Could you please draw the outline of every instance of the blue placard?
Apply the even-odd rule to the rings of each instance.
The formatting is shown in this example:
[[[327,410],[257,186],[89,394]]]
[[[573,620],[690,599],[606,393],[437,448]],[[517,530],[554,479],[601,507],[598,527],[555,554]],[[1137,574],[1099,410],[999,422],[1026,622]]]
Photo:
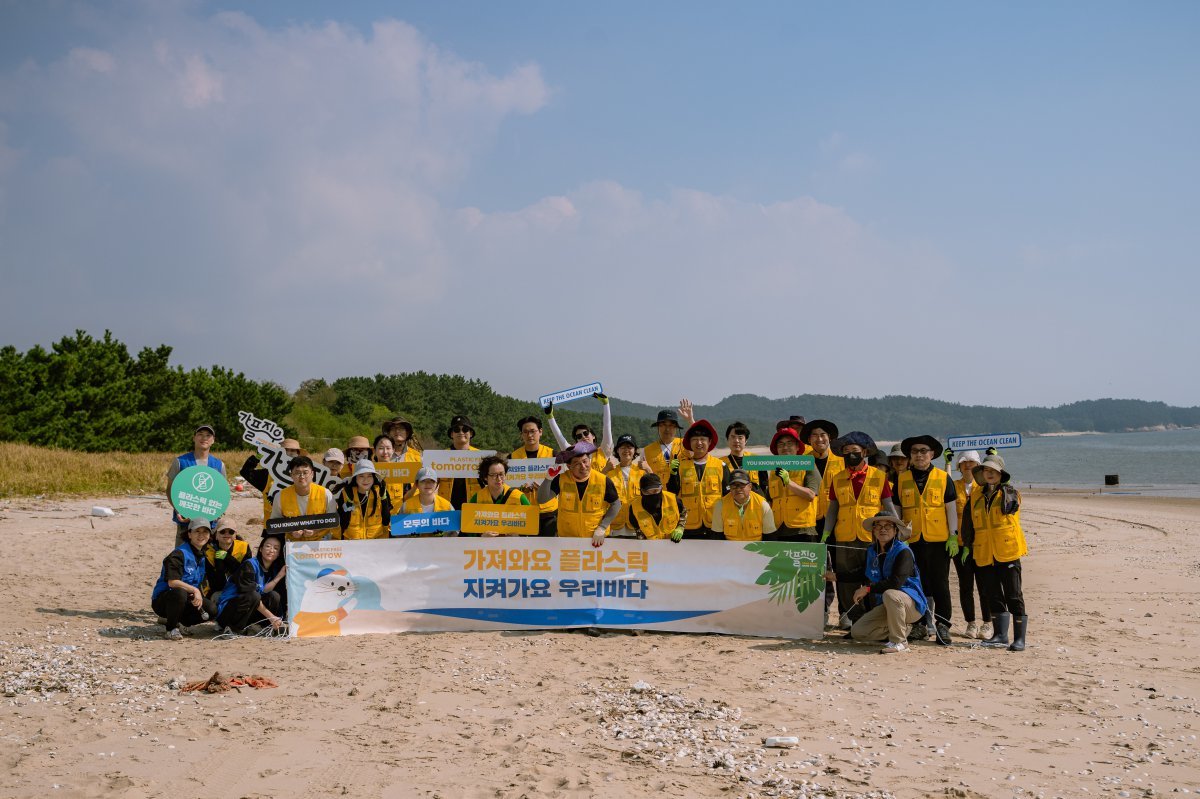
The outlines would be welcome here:
[[[968,436],[950,436],[947,441],[947,447],[957,452],[965,450],[972,450],[985,449],[989,447],[1002,448],[1017,448],[1021,446],[1022,441],[1020,433],[1008,433],[1004,434],[995,434]]]
[[[391,536],[395,537],[451,531],[458,531],[461,527],[461,511],[446,511],[440,512],[413,514],[405,514],[393,516],[391,520]]]
[[[544,408],[551,402],[556,405],[582,398],[591,396],[595,393],[603,393],[603,388],[601,382],[594,382],[584,385],[552,393],[539,397],[539,405]]]

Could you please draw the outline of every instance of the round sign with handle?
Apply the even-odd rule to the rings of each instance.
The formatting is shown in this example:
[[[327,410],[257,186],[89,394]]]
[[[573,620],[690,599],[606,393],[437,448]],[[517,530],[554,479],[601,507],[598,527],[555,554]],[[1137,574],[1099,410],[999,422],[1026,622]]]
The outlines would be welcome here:
[[[202,465],[194,465],[181,471],[172,482],[170,498],[173,506],[183,519],[205,518],[215,520],[221,517],[229,505],[231,497],[228,483],[223,474],[212,468]]]

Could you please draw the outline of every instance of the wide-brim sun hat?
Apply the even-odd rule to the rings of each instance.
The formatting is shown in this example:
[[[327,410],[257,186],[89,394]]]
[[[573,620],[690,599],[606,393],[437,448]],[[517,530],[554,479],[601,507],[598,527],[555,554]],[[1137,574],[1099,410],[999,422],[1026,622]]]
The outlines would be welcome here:
[[[805,450],[805,445],[798,432],[792,428],[783,428],[774,434],[770,443],[769,449],[772,454],[778,454],[777,445],[781,438],[791,438],[797,442],[798,446],[798,454],[804,454]]]
[[[804,424],[800,431],[800,435],[802,440],[807,443],[813,432],[818,429],[824,430],[832,442],[838,438],[838,430],[837,426],[828,420],[820,419],[815,419]]]
[[[718,441],[717,432],[713,425],[705,419],[700,419],[695,422],[688,428],[683,437],[682,442],[684,447],[690,449],[690,439],[698,434],[703,434],[710,440],[710,449]]]
[[[880,451],[872,438],[864,432],[860,431],[851,431],[836,440],[834,450],[838,455],[842,455],[842,449],[849,444],[854,444],[862,447],[865,451],[868,457],[876,454]]]
[[[976,483],[984,486],[983,473],[984,468],[992,468],[1001,473],[1001,483],[1008,483],[1012,477],[1005,469],[1005,463],[1002,457],[998,455],[987,455],[981,464],[973,469],[972,474]]]
[[[893,523],[897,530],[896,539],[902,541],[907,541],[911,535],[911,525],[898,516],[893,515],[882,512],[875,516],[864,520],[862,523],[862,528],[873,536],[873,527],[875,522],[880,521],[888,521]]]
[[[931,458],[936,459],[942,455],[944,448],[942,444],[935,438],[929,435],[921,435],[903,439],[899,446],[905,457],[910,457],[912,447],[920,443],[928,446],[932,451]]]

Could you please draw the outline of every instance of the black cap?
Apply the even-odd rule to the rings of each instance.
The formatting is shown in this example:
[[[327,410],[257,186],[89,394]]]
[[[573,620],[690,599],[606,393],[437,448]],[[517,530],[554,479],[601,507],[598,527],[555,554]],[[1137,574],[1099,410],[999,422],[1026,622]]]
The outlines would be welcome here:
[[[663,484],[661,478],[656,474],[652,472],[646,472],[640,479],[639,488],[642,493],[646,493],[651,490],[656,489],[661,489]]]
[[[728,482],[731,486],[736,483],[749,484],[752,482],[747,471],[743,469],[735,469],[730,474]]]
[[[455,427],[465,427],[472,433],[476,432],[469,418],[464,415],[457,415],[452,418],[447,431],[448,434]]]
[[[614,446],[614,451],[624,445],[629,445],[633,447],[636,453],[638,446],[633,436],[629,434],[623,434],[618,437]]]
[[[681,426],[677,411],[672,409],[667,409],[658,411],[656,422],[651,426],[657,426],[664,422],[673,422],[677,427]]]

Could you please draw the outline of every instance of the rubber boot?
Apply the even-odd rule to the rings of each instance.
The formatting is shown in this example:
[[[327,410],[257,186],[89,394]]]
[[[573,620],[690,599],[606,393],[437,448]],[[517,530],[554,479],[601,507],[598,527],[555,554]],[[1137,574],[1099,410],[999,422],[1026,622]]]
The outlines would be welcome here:
[[[992,637],[981,642],[981,646],[996,648],[1005,648],[1009,646],[1009,628],[1012,618],[1012,614],[1007,613],[996,613],[992,615],[992,621],[994,632]]]
[[[1014,632],[1012,644],[1008,647],[1008,651],[1024,651],[1028,616],[1018,616],[1013,619]]]

